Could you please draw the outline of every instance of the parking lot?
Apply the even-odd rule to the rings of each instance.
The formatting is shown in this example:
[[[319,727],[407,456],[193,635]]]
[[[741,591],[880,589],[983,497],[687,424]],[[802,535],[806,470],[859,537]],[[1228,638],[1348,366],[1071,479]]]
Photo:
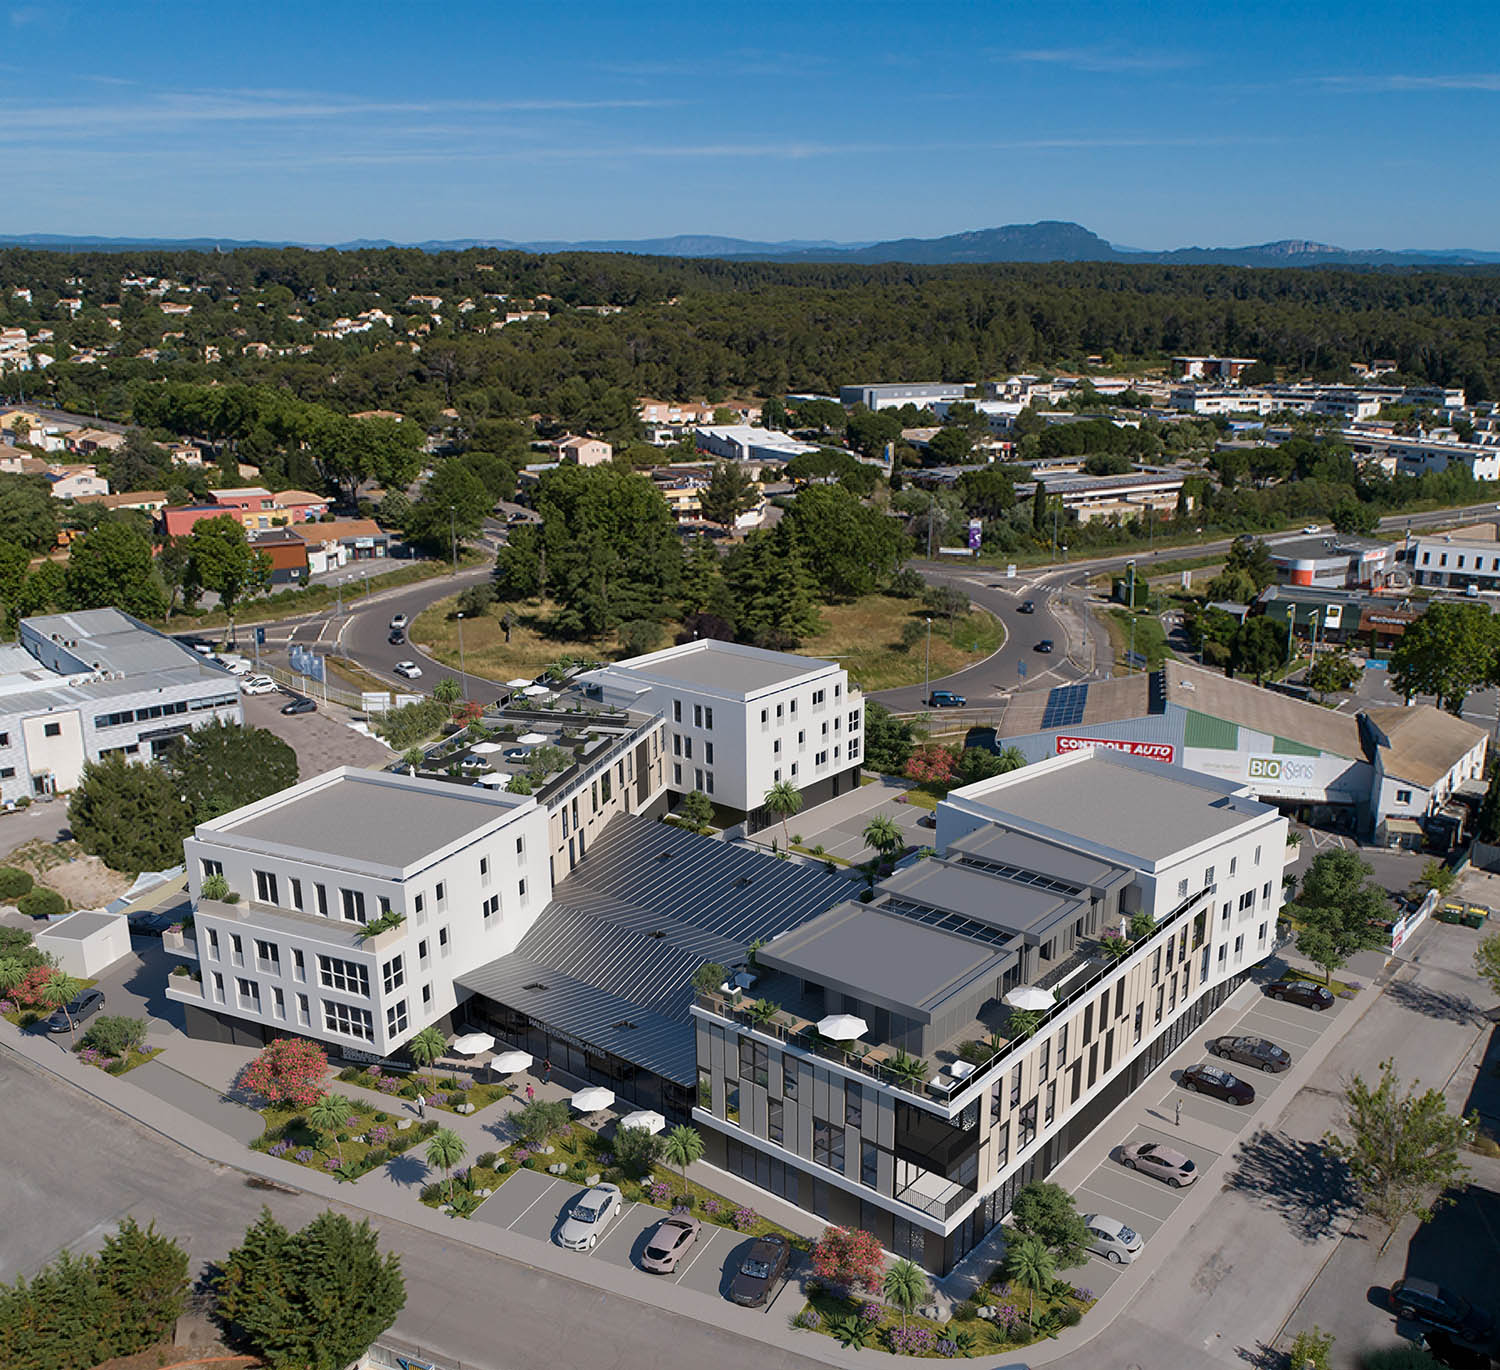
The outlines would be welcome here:
[[[654,1275],[640,1268],[640,1259],[651,1233],[668,1212],[648,1204],[627,1204],[592,1251],[563,1252],[568,1259],[605,1261],[618,1267],[636,1270],[642,1280],[660,1280],[680,1285],[706,1295],[727,1298],[729,1280],[754,1239],[706,1221],[696,1242],[681,1258],[673,1275]],[[522,1169],[515,1172],[475,1213],[471,1221],[488,1223],[551,1244],[570,1204],[583,1190],[577,1182]],[[794,1282],[801,1256],[794,1250],[788,1274],[761,1310],[766,1313],[779,1302],[785,1289]],[[789,1297],[795,1305],[798,1298],[795,1288]]]
[[[273,694],[241,697],[246,725],[263,728],[288,742],[297,754],[300,779],[306,779],[340,766],[384,767],[394,755],[384,744],[353,730],[342,721],[345,710],[319,702],[317,712],[297,715],[281,715],[280,710],[293,696],[278,690]]]
[[[1140,1093],[1149,1102],[1143,1110],[1127,1110],[1117,1122],[1122,1134],[1111,1141],[1111,1153],[1073,1189],[1079,1212],[1109,1216],[1134,1228],[1148,1246],[1192,1188],[1175,1189],[1162,1181],[1127,1169],[1118,1159],[1121,1146],[1146,1142],[1168,1146],[1190,1157],[1201,1175],[1246,1134],[1259,1115],[1273,1111],[1271,1103],[1286,1077],[1212,1056],[1206,1046],[1213,1037],[1244,1035],[1265,1038],[1285,1048],[1295,1061],[1318,1041],[1349,1005],[1341,1000],[1322,1013],[1258,996],[1235,1017],[1220,1016],[1184,1043]],[[1241,1107],[1180,1087],[1181,1071],[1197,1063],[1217,1064],[1255,1088],[1255,1100]],[[1088,1265],[1072,1276],[1099,1294],[1110,1287],[1125,1267],[1091,1253]],[[1181,1103],[1181,1125],[1176,1121]]]

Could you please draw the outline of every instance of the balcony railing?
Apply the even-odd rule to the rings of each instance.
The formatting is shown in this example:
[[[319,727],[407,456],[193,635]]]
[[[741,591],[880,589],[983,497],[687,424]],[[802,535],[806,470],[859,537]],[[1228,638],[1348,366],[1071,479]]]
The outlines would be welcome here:
[[[168,998],[201,1002],[205,999],[204,983],[199,977],[188,973],[178,974],[174,972],[168,975],[166,983]]]
[[[254,901],[231,903],[199,898],[198,916],[232,920],[257,928],[320,941],[347,951],[381,952],[403,940],[410,926],[406,922],[371,937],[361,937],[361,924]]]
[[[199,954],[195,933],[180,926],[165,929],[162,936],[163,947],[167,952],[197,960]]]
[[[955,1193],[942,1198],[924,1195],[914,1191],[914,1187],[909,1186],[906,1190],[895,1195],[898,1201],[931,1216],[946,1220],[975,1198],[977,1191],[969,1188],[961,1188]]]

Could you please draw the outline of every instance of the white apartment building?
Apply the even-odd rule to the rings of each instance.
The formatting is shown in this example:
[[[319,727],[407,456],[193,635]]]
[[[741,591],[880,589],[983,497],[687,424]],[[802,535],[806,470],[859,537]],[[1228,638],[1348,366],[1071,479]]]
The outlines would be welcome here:
[[[1246,972],[1270,953],[1281,901],[1287,821],[1240,785],[1186,773],[1117,752],[1092,749],[1048,760],[954,792],[937,809],[937,855],[907,867],[877,887],[870,904],[849,900],[784,932],[756,950],[754,983],[744,993],[778,1005],[775,1016],[749,1015],[726,994],[699,994],[693,1010],[697,1023],[698,1089],[694,1119],[706,1136],[706,1159],[826,1219],[870,1231],[891,1251],[945,1274],[1005,1217],[1018,1188],[1046,1177],[1221,1004]],[[1035,1032],[1011,1031],[1003,996],[1022,985],[1046,990],[1054,1000]],[[831,1043],[808,1029],[826,1014],[851,1014],[866,1026],[855,1042]],[[1155,920],[1119,960],[1101,951],[1100,935],[1122,929],[1139,913]]]
[[[863,757],[863,696],[849,684],[847,671],[835,662],[715,640],[696,640],[587,672],[580,680],[588,695],[607,704],[664,718],[668,790],[679,796],[698,790],[757,830],[773,820],[763,810],[763,796],[774,785],[788,781],[802,792],[808,807],[856,786]]]
[[[1500,443],[1465,442],[1433,438],[1374,433],[1349,427],[1340,431],[1339,439],[1347,445],[1358,459],[1369,456],[1395,459],[1397,469],[1401,474],[1420,475],[1428,471],[1442,471],[1454,464],[1466,465],[1475,480],[1494,481],[1500,478]]]
[[[187,1006],[189,1033],[257,1043],[287,1033],[318,1039],[347,1055],[385,1057],[417,1031],[448,1016],[456,1005],[454,977],[511,951],[552,895],[547,810],[535,797],[346,766],[200,825],[183,846],[194,913],[193,933],[168,942],[168,949],[197,962],[199,973],[169,975],[167,996]],[[204,898],[202,885],[211,876],[223,876],[234,902]],[[372,936],[364,929],[382,919],[395,924]]]
[[[1500,590],[1500,523],[1485,522],[1437,533],[1418,534],[1412,537],[1409,555],[1409,567],[1416,585],[1465,591],[1472,587],[1482,592]]]

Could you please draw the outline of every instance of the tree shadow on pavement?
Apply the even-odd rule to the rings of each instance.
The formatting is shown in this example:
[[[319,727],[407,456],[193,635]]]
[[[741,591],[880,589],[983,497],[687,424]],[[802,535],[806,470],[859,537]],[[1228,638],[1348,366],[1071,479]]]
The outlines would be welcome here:
[[[1481,1020],[1480,1009],[1467,995],[1449,993],[1418,985],[1412,982],[1396,980],[1390,983],[1385,992],[1386,999],[1402,1008],[1429,1018],[1465,1025],[1478,1025]]]
[[[1355,1212],[1353,1188],[1345,1165],[1327,1153],[1320,1142],[1292,1138],[1283,1133],[1260,1130],[1246,1143],[1224,1187],[1254,1196],[1259,1204],[1281,1215],[1295,1234],[1309,1242],[1328,1233],[1335,1223]]]
[[[430,1174],[428,1165],[417,1157],[409,1154],[403,1154],[389,1158],[384,1167],[387,1177],[395,1184],[404,1188],[413,1188],[426,1182]]]
[[[1236,1348],[1235,1354],[1242,1362],[1256,1370],[1287,1370],[1288,1358],[1285,1352],[1279,1351],[1263,1342],[1257,1342],[1253,1346]]]

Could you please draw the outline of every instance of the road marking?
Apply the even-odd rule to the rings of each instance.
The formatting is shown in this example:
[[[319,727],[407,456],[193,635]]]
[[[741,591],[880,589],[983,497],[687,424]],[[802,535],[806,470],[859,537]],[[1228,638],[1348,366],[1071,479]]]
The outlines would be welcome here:
[[[1158,1224],[1163,1224],[1173,1215],[1159,1216],[1146,1209],[1140,1208],[1122,1199],[1080,1187],[1075,1193],[1075,1199],[1082,1194],[1092,1200],[1097,1200],[1100,1206],[1091,1210],[1097,1214],[1112,1216],[1107,1209],[1109,1205],[1125,1209],[1134,1214]]]
[[[629,1206],[623,1209],[612,1221],[609,1231],[595,1242],[594,1246],[588,1249],[584,1254],[591,1256],[609,1240],[616,1232],[624,1230],[626,1225],[626,1220],[638,1203],[633,1201]]]
[[[682,1267],[681,1271],[675,1274],[673,1283],[680,1283],[695,1263],[712,1245],[719,1233],[727,1230],[716,1226],[706,1242],[702,1242],[686,1265]]]
[[[507,1226],[513,1229],[516,1224],[560,1182],[554,1178],[549,1180],[547,1185],[527,1207]]]

